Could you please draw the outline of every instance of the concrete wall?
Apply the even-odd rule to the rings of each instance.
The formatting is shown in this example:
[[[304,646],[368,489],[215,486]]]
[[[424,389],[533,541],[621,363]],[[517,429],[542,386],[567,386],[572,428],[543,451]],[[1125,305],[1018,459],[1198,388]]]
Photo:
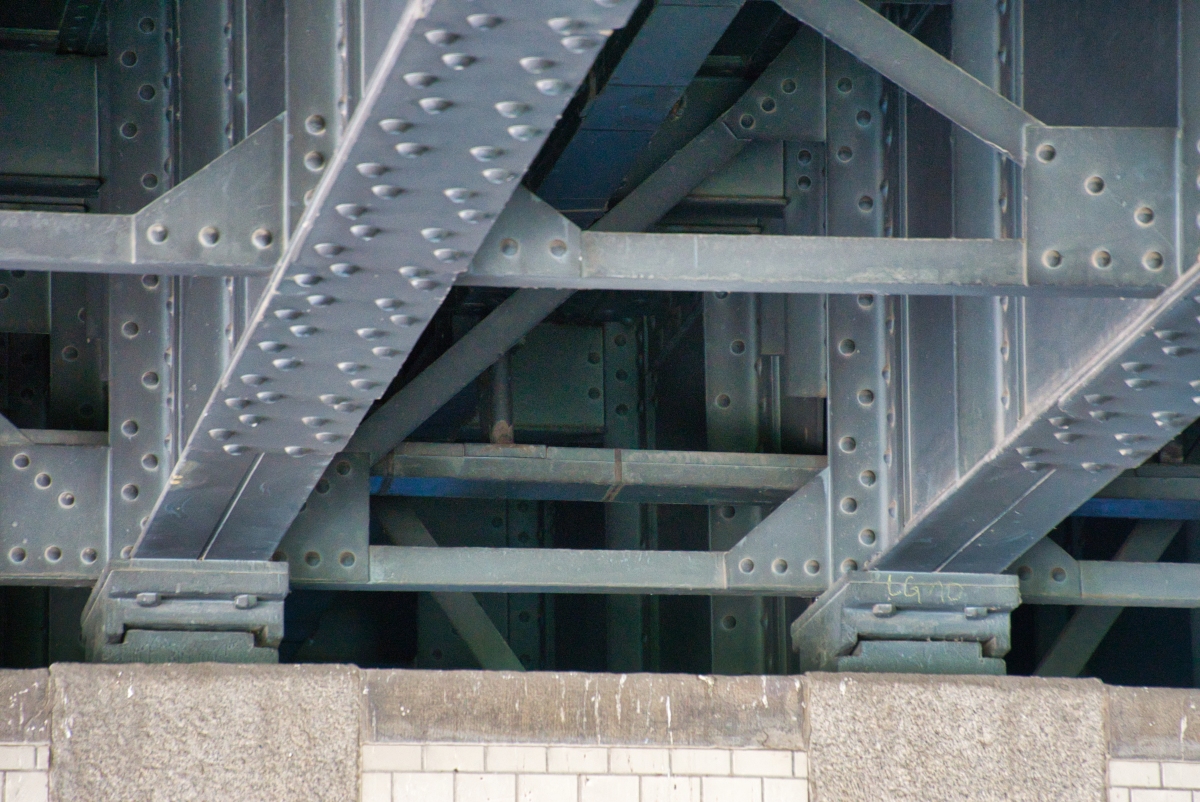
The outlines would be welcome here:
[[[400,671],[365,671],[343,666],[114,666],[62,664],[45,671],[0,671],[0,802],[185,800],[403,802],[826,802],[830,800],[1053,800],[1057,802],[1200,802],[1200,692],[1108,687],[1091,680],[814,674],[801,677],[723,677]]]

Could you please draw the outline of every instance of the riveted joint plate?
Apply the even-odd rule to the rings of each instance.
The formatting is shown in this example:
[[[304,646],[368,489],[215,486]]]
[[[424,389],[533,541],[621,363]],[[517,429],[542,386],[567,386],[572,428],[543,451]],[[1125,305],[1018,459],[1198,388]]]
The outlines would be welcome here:
[[[221,661],[226,662],[273,662],[283,635],[283,602],[289,584],[285,564],[250,561],[226,561],[137,560],[111,565],[92,593],[82,617],[85,651],[90,661],[107,662]]]
[[[329,465],[280,544],[273,559],[288,563],[294,581],[307,584],[332,585],[367,582],[369,577],[369,454],[346,454],[337,456]]]
[[[270,269],[282,254],[284,245],[283,206],[284,113],[280,115],[204,168],[148,205],[136,215],[134,238],[135,262],[152,268],[159,263],[216,267],[236,267],[239,273],[256,266],[261,273]]]
[[[583,264],[580,228],[528,190],[519,186],[515,190],[475,255],[470,269],[472,274],[513,276],[513,284],[520,284],[519,275],[548,276],[577,279],[583,274]]]
[[[1003,673],[991,658],[1000,658],[1010,649],[1009,613],[1020,604],[1017,577],[996,575],[937,573],[871,572],[848,573],[791,625],[793,648],[800,653],[800,670],[908,670],[939,674],[972,666],[981,673]],[[964,655],[962,644],[977,644],[967,650],[979,649],[977,662]],[[912,648],[913,643],[945,644],[931,651],[930,647]]]
[[[1180,275],[1176,248],[1175,129],[1158,128],[1051,127],[1034,125],[1026,128],[1026,168],[1023,173],[1025,201],[1026,261],[1030,285],[1116,286],[1155,288],[1168,286]]]
[[[742,97],[722,118],[726,126],[740,138],[771,141],[824,141],[826,136],[825,103],[825,55],[823,38],[812,29],[803,25],[792,40]]]
[[[1038,603],[1052,603],[1056,600],[1077,600],[1081,597],[1082,581],[1078,562],[1048,537],[1042,539],[1013,564],[1006,572],[1018,577],[1022,599],[1036,599]]]
[[[730,588],[746,586],[778,588],[780,592],[803,592],[807,595],[819,593],[829,584],[828,532],[828,470],[825,470],[777,508],[725,554],[726,574]]]

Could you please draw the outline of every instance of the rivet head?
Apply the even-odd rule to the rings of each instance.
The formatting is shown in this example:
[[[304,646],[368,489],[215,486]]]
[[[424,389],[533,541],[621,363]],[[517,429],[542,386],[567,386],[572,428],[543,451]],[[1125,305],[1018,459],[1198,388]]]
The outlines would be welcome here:
[[[220,235],[219,230],[213,226],[204,226],[198,233],[198,240],[202,246],[208,248],[215,247],[219,241]]]
[[[318,254],[324,257],[330,257],[338,255],[344,251],[343,247],[334,243],[319,243],[314,246],[314,251]]]
[[[372,193],[381,198],[388,199],[393,199],[399,196],[404,191],[400,188],[392,185],[376,185],[372,187]]]
[[[395,145],[395,150],[402,156],[406,158],[416,158],[422,155],[428,151],[429,147],[422,144],[410,142],[405,142]]]
[[[515,125],[509,127],[507,130],[510,136],[517,141],[525,142],[533,140],[542,133],[540,129],[529,125]]]
[[[348,219],[355,220],[367,211],[367,208],[361,204],[355,203],[343,203],[335,205],[335,209],[339,215]]]
[[[296,458],[302,457],[312,452],[312,449],[298,446],[288,446],[283,449],[287,455]]]
[[[564,81],[560,79],[543,79],[537,81],[535,85],[539,92],[548,96],[555,96],[560,95],[569,90],[569,85]]]
[[[489,182],[495,184],[503,184],[511,181],[516,178],[516,174],[509,170],[498,168],[490,168],[482,171],[482,175]]]
[[[435,227],[421,229],[421,234],[423,238],[430,242],[441,242],[448,238],[451,234],[447,229]]]
[[[1104,249],[1097,249],[1092,256],[1092,262],[1095,267],[1101,269],[1105,269],[1111,266],[1112,262],[1112,257],[1110,252]]]
[[[410,123],[396,118],[382,119],[378,124],[385,133],[396,135],[404,132],[408,130],[412,127]]]
[[[366,240],[370,240],[380,233],[380,229],[376,226],[365,224],[359,224],[351,227],[351,233],[360,238]]]
[[[500,17],[490,14],[472,14],[466,18],[469,25],[478,30],[490,30],[500,25],[502,21]]]
[[[498,113],[507,118],[516,118],[530,111],[530,105],[516,101],[502,101],[495,104],[495,107]]]
[[[504,155],[504,150],[493,146],[478,146],[470,148],[469,152],[477,161],[486,162],[492,161]]]
[[[468,55],[460,53],[450,53],[442,56],[443,63],[455,70],[462,70],[474,63],[475,59]]]
[[[211,438],[218,441],[222,441],[230,439],[236,434],[233,430],[222,428],[209,429],[208,433]]]
[[[533,56],[521,58],[519,61],[520,66],[526,71],[532,74],[539,74],[548,70],[555,66],[555,62],[549,59]]]
[[[429,114],[438,114],[444,112],[452,106],[452,102],[447,99],[438,97],[431,97],[418,100],[418,104],[423,110]]]
[[[582,54],[598,47],[601,43],[599,39],[595,37],[583,35],[565,36],[561,41],[562,46],[570,52],[577,54]]]
[[[313,436],[320,442],[327,444],[337,442],[343,439],[341,435],[331,432],[320,432]]]
[[[432,44],[439,46],[448,46],[459,39],[458,35],[443,29],[428,30],[424,35],[426,40]]]
[[[470,198],[474,196],[475,193],[468,189],[464,188],[449,188],[443,191],[443,194],[454,203],[463,203]]]
[[[356,166],[357,171],[361,174],[368,177],[377,177],[387,172],[387,167],[379,163],[371,162],[361,163]]]
[[[251,235],[251,241],[255,249],[264,250],[270,247],[273,242],[273,235],[271,231],[265,228],[257,228]]]
[[[154,224],[147,229],[146,236],[149,242],[156,244],[161,244],[167,241],[168,235],[168,230],[166,226],[162,224]]]
[[[417,88],[430,86],[438,80],[437,76],[424,72],[414,72],[403,75],[403,80],[410,86]]]

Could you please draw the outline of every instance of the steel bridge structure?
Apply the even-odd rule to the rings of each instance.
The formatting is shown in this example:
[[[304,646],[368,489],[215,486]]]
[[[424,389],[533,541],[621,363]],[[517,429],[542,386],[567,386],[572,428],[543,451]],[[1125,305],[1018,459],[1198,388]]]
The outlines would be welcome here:
[[[1192,0],[1138,4],[958,0],[927,3],[841,0],[69,0],[52,5],[52,24],[0,28],[0,367],[0,585],[75,590],[37,626],[75,633],[91,661],[277,660],[295,625],[284,598],[359,591],[423,593],[389,625],[419,629],[416,664],[524,669],[570,664],[552,634],[595,614],[607,670],[658,669],[671,649],[702,649],[712,672],[767,673],[817,669],[1002,673],[1019,604],[1076,607],[1040,658],[1039,673],[1078,674],[1123,607],[1200,608],[1200,564],[1159,560],[1187,521],[1200,519],[1200,471],[1190,427],[1200,414],[1200,9]],[[1105,559],[1085,559],[1060,533],[1086,516],[1137,520]],[[679,645],[669,598],[698,596],[703,646]]]

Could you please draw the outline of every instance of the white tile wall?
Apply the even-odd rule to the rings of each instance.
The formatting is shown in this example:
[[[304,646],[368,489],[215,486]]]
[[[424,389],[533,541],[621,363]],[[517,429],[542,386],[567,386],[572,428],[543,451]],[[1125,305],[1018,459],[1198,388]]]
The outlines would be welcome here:
[[[48,802],[48,772],[50,757],[49,745],[44,744],[0,744],[0,786],[3,790],[2,797],[3,802]]]
[[[808,759],[804,752],[763,749],[714,749],[646,747],[597,747],[514,744],[366,744],[362,749],[361,802],[808,802]]]
[[[1191,763],[1172,761],[1124,760],[1113,759],[1108,762],[1108,802],[1200,802],[1200,763]]]

